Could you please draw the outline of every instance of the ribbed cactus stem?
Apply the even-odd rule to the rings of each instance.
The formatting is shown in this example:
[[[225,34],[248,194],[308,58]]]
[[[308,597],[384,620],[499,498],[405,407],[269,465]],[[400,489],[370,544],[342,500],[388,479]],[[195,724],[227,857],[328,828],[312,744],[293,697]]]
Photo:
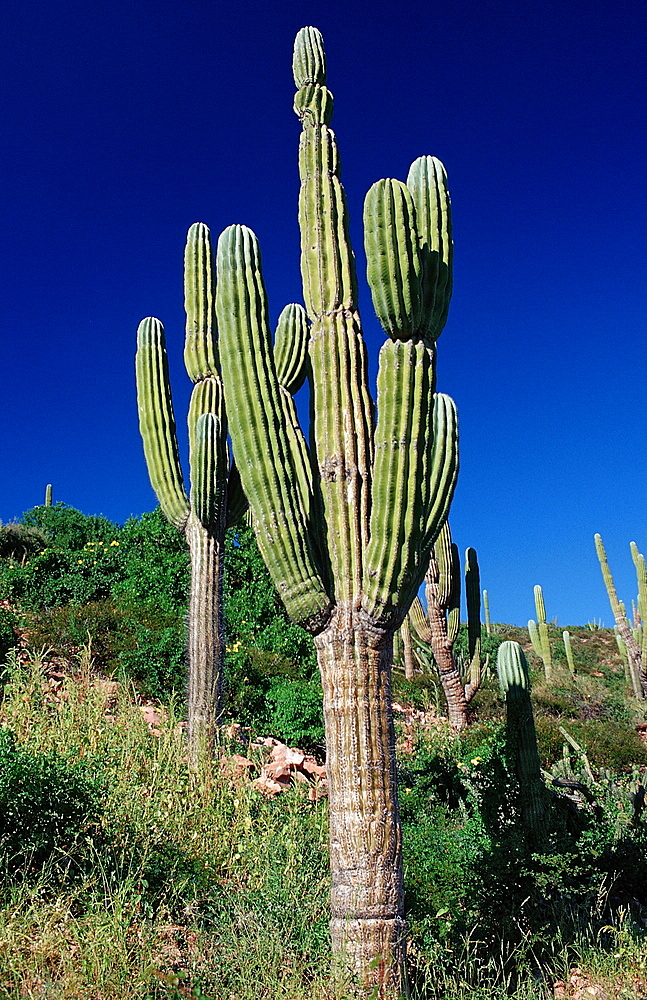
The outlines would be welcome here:
[[[497,658],[497,670],[501,692],[506,701],[506,734],[509,759],[517,777],[519,806],[528,844],[531,849],[538,850],[545,838],[548,807],[548,796],[542,779],[540,761],[530,693],[530,685],[527,661],[520,644],[507,640],[499,648]]]
[[[50,507],[52,506],[52,484],[46,484],[45,498],[44,505]]]
[[[569,631],[565,630],[563,632],[563,639],[568,667],[571,675],[575,676],[576,671],[572,647],[571,638]]]

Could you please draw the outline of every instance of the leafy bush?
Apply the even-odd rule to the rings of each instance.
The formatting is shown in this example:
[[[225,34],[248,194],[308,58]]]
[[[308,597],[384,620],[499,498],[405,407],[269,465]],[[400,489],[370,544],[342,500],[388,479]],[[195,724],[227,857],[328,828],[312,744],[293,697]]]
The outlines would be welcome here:
[[[635,788],[635,773],[631,782],[605,778],[612,792],[602,794],[603,783],[593,791],[596,807],[577,808],[562,794],[554,794],[542,850],[531,854],[524,841],[518,816],[514,767],[507,761],[503,726],[488,724],[469,731],[458,739],[448,734],[420,735],[412,756],[402,755],[399,764],[407,897],[412,934],[428,949],[451,958],[468,938],[474,943],[473,961],[485,960],[494,945],[501,956],[514,955],[516,964],[522,964],[524,951],[534,961],[544,961],[557,939],[565,944],[576,939],[583,926],[602,929],[618,906],[637,910],[647,902],[647,827],[632,825],[630,792]]]
[[[72,764],[52,752],[35,754],[18,746],[12,733],[6,729],[0,729],[0,846],[9,875],[20,877],[38,871],[47,861],[60,862],[66,865],[77,855],[87,831],[100,822],[105,785],[102,779],[83,763]]]
[[[270,719],[270,733],[293,747],[311,751],[321,751],[325,744],[321,685],[315,681],[285,680],[274,682],[267,695],[267,700],[272,708]]]

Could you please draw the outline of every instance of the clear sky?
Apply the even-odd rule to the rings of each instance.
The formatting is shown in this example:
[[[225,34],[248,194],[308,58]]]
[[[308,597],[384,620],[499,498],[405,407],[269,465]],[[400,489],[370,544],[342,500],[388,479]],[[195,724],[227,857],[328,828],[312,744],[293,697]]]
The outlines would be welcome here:
[[[455,281],[449,320],[439,342],[439,387],[457,401],[461,431],[461,471],[450,523],[457,543],[476,548],[494,620],[523,624],[534,614],[533,584],[543,584],[548,617],[564,625],[612,620],[593,547],[594,531],[603,535],[621,595],[629,602],[636,589],[628,542],[647,552],[646,232],[647,6],[643,0],[420,0],[387,3],[189,0],[24,0],[5,6],[0,47],[2,132],[0,242],[2,256],[1,353],[0,518],[6,522],[43,499],[45,483],[53,483],[55,500],[120,521],[154,507],[137,427],[133,361],[137,323],[154,314],[165,323],[181,438],[190,386],[182,365],[183,318],[182,261],[186,230],[195,221],[207,222],[215,236],[231,222],[246,223],[260,236],[273,318],[287,301],[301,300],[296,213],[298,122],[292,111],[291,51],[295,32],[306,23],[322,29],[359,269],[363,283],[361,216],[364,193],[379,176],[406,178],[409,163],[422,152],[437,155],[447,167],[454,209]],[[383,339],[364,282],[359,301],[372,357]]]

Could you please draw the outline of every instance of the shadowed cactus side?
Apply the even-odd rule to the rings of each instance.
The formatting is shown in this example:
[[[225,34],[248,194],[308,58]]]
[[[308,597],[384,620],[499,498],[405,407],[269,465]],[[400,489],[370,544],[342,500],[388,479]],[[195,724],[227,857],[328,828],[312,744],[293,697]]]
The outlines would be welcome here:
[[[185,253],[185,295],[186,329],[184,356],[186,371],[194,384],[188,415],[190,490],[187,497],[180,462],[169,378],[164,329],[160,321],[151,316],[140,323],[137,336],[136,370],[140,427],[150,479],[166,518],[186,537],[191,559],[191,581],[188,620],[188,735],[194,751],[202,741],[210,745],[223,708],[225,646],[222,595],[225,527],[242,516],[246,503],[236,468],[230,465],[215,312],[215,270],[210,234],[206,226],[198,222],[189,229]],[[293,418],[291,392],[305,377],[307,322],[302,306],[288,306],[281,315],[276,337],[280,380],[281,404],[288,420]]]
[[[531,619],[528,622],[528,632],[534,651],[542,660],[544,668],[546,679],[550,680],[552,669],[552,657],[543,593],[540,585],[535,585],[534,594],[537,622]]]
[[[256,236],[244,226],[232,226],[219,237],[217,307],[226,401],[234,453],[249,503],[260,550],[290,616],[314,634],[324,696],[331,849],[331,935],[334,965],[357,982],[363,992],[395,999],[406,987],[402,860],[390,687],[393,637],[422,582],[431,547],[450,507],[458,466],[455,404],[435,391],[435,341],[445,321],[451,289],[451,234],[445,172],[439,161],[423,156],[412,165],[406,185],[394,180],[378,181],[367,194],[364,212],[368,278],[376,311],[389,338],[380,351],[376,423],[369,388],[366,351],[357,305],[357,283],[335,135],[329,127],[333,98],[327,88],[323,41],[317,29],[307,27],[298,33],[294,48],[295,110],[301,121],[299,219],[304,300],[311,325],[308,349],[312,425],[309,443],[284,412],[269,337],[267,303]]]
[[[632,629],[627,618],[625,606],[618,598],[601,536],[597,533],[594,537],[596,550],[608,596],[614,617],[616,635],[622,643],[626,654],[630,678],[635,698],[647,698],[647,566],[644,557],[639,551],[634,541],[629,544],[636,572],[638,589],[637,613],[635,617],[638,623]]]
[[[506,702],[506,737],[508,756],[517,778],[519,807],[528,844],[531,849],[538,849],[545,837],[549,806],[549,797],[542,778],[535,726],[530,694],[530,685],[527,660],[521,646],[513,641],[504,641],[499,648],[497,658],[497,670],[501,692]]]
[[[452,543],[449,523],[445,522],[432,549],[425,579],[426,614],[419,599],[415,597],[405,623],[411,623],[414,640],[414,649],[423,668],[428,671],[436,664],[447,703],[449,720],[456,729],[463,729],[468,723],[468,705],[481,684],[482,670],[487,664],[482,664],[481,657],[480,584],[477,554],[473,548],[467,548],[465,556],[465,589],[468,618],[468,660],[465,671],[455,655],[454,646],[458,635],[460,619],[461,578],[460,561],[457,546]]]

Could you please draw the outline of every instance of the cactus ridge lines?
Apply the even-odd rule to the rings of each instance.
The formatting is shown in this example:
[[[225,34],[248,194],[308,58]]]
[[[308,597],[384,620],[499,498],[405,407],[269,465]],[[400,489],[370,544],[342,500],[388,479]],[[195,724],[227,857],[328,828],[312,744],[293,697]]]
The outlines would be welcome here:
[[[506,640],[499,648],[497,656],[497,671],[501,693],[507,699],[529,694],[530,689],[528,663],[522,648],[516,641]]]
[[[301,457],[291,449],[282,418],[283,411],[270,341],[266,298],[257,239],[250,229],[232,225],[221,234],[217,251],[218,273],[227,272],[230,280],[217,283],[217,313],[220,327],[223,364],[227,365],[227,404],[232,432],[242,443],[239,453],[238,467],[244,490],[253,506],[258,532],[259,545],[288,611],[295,620],[304,622],[315,620],[317,628],[329,609],[330,601],[325,591],[307,530],[307,498],[303,496],[300,478],[295,468]]]
[[[367,194],[364,206],[364,234],[367,263],[367,278],[371,291],[375,311],[387,335],[393,339],[408,340],[418,332],[421,319],[421,268],[413,198],[405,184],[392,178],[376,181]]]
[[[185,294],[186,332],[184,354],[185,367],[190,378],[195,382],[205,377],[218,375],[219,369],[215,312],[215,282],[213,254],[209,230],[203,223],[195,223],[188,231],[185,252]]]
[[[221,432],[220,421],[215,414],[208,412],[200,414],[196,424],[194,445],[191,451],[191,506],[201,524],[208,530],[214,530],[225,513],[226,471],[228,467],[225,436]]]
[[[326,81],[326,57],[321,32],[313,26],[306,26],[299,31],[295,39],[293,54],[293,73],[295,85],[299,89],[307,84],[317,84],[324,85]]]
[[[452,283],[453,244],[452,240],[450,200],[445,169],[440,160],[431,156],[421,156],[412,163],[407,178],[407,187],[411,192],[416,210],[416,219],[420,242],[422,273],[422,309],[423,331],[434,342],[441,333],[446,321],[451,297]]]
[[[375,435],[375,459],[373,479],[373,502],[370,526],[370,540],[366,555],[364,574],[365,611],[380,620],[397,613],[403,585],[420,556],[420,548],[426,521],[423,500],[423,462],[426,457],[427,431],[433,399],[430,389],[432,379],[430,356],[423,344],[410,341],[386,341],[381,350],[378,377],[378,419]],[[408,605],[400,609],[404,614]]]
[[[178,529],[183,529],[189,515],[189,504],[184,488],[171,395],[164,330],[160,320],[149,316],[139,324],[137,335],[138,344],[136,358],[139,423],[151,482],[166,516]]]
[[[282,388],[291,395],[297,392],[303,384],[307,371],[306,361],[309,332],[305,310],[298,304],[292,303],[285,306],[279,317],[274,340],[274,357],[278,381]]]

